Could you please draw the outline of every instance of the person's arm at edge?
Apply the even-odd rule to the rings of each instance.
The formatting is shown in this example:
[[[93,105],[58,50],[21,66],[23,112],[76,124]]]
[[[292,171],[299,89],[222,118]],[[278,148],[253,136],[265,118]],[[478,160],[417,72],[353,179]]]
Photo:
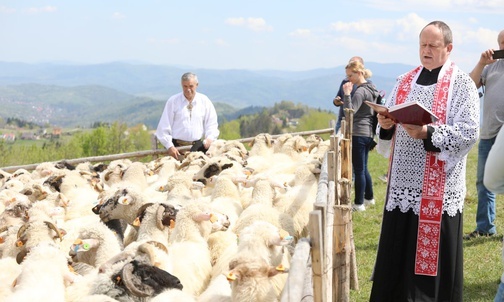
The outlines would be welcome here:
[[[481,80],[481,76],[485,66],[492,63],[496,61],[492,57],[493,51],[492,49],[488,49],[482,53],[478,62],[471,72],[470,71],[469,75],[476,85],[477,88],[480,88],[483,84]]]
[[[497,194],[504,194],[504,160],[502,160],[502,155],[504,151],[504,127],[501,128],[491,149],[488,155],[486,162],[484,173],[483,181],[484,185],[488,190]]]
[[[208,104],[207,111],[205,119],[204,131],[205,135],[204,145],[206,149],[208,149],[212,142],[216,140],[221,132],[218,129],[218,117],[214,106],[211,100],[207,99]]]

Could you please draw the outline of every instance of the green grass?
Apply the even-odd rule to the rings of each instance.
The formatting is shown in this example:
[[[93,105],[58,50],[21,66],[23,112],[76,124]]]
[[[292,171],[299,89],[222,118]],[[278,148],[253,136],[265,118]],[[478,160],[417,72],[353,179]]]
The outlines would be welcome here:
[[[502,234],[504,234],[504,195],[497,195],[496,221],[498,236],[487,238],[479,238],[469,241],[464,241],[464,301],[479,302],[493,301],[504,267],[501,260],[502,248]],[[358,269],[359,290],[351,290],[350,301],[368,301],[372,284],[369,280],[374,265],[378,240],[381,227],[381,220],[384,203],[386,184],[377,178],[387,172],[388,161],[374,151],[370,153],[369,164],[374,186],[376,205],[368,208],[363,212],[353,213],[353,219],[354,237]],[[464,233],[469,233],[475,229],[475,219],[477,204],[477,196],[475,184],[476,180],[477,154],[477,145],[471,151],[468,158],[466,180],[467,193],[464,210]]]

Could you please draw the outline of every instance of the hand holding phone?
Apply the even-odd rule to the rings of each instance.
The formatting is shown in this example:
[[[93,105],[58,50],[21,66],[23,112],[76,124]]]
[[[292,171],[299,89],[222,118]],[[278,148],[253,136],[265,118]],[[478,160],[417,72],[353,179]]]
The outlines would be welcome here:
[[[504,50],[494,50],[494,52],[492,56],[493,59],[504,59]]]

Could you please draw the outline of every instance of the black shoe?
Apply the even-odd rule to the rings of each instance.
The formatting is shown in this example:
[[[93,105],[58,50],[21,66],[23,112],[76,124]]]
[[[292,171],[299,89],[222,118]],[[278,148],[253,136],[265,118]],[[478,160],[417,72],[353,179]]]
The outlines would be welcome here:
[[[478,231],[474,231],[470,233],[463,236],[464,241],[465,240],[469,240],[480,237],[490,237],[494,235],[494,233],[483,233]]]

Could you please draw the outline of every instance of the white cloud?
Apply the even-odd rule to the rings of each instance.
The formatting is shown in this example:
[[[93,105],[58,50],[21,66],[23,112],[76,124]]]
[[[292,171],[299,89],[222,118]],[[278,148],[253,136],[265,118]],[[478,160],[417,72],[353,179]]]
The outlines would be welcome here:
[[[364,0],[364,3],[382,10],[395,11],[402,11],[406,10],[411,11],[432,11],[434,8],[438,10],[449,10],[452,12],[470,12],[493,13],[500,13],[504,12],[503,0]]]
[[[215,40],[215,44],[219,46],[229,46],[229,42],[228,44],[224,39],[220,38],[219,38]]]
[[[147,41],[149,44],[162,45],[172,45],[179,44],[179,39],[175,38],[167,39],[149,38],[148,37]]]
[[[419,34],[423,27],[428,23],[426,20],[414,13],[411,13],[406,16],[397,20],[396,21],[397,30],[396,31],[396,38],[401,41],[407,41],[412,40],[418,41]]]
[[[120,12],[115,12],[112,14],[112,18],[115,19],[125,19],[126,17],[127,16]]]
[[[489,48],[498,48],[497,37],[499,32],[485,28],[478,28],[477,30],[473,30],[465,32],[461,37],[459,37],[462,42],[461,44],[465,44],[464,43],[473,45],[476,44],[480,45],[482,51]]]
[[[46,6],[44,7],[31,7],[26,10],[26,13],[30,14],[47,13],[52,13],[58,10],[57,9],[55,6]]]
[[[0,14],[11,14],[16,12],[16,10],[12,8],[9,8],[5,6],[0,6]]]
[[[241,17],[237,17],[239,18],[230,18],[226,19],[225,23],[229,25],[236,26],[246,27],[247,28],[254,31],[272,31],[272,26],[268,25],[264,19],[262,18],[253,18],[251,17],[247,18]]]
[[[289,36],[298,37],[310,37],[312,34],[311,30],[307,29],[297,29],[290,33],[289,32]]]
[[[331,29],[337,32],[350,33],[361,33],[367,35],[385,35],[391,32],[394,26],[394,22],[390,20],[384,19],[367,19],[351,22],[343,22],[339,21],[330,25]]]

